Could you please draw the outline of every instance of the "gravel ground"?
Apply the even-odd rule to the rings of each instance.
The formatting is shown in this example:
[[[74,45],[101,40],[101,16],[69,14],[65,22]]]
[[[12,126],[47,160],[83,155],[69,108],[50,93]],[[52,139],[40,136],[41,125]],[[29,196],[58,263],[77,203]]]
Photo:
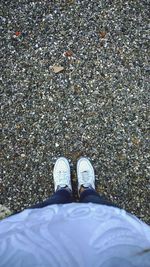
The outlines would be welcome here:
[[[75,166],[76,160],[83,155],[89,157],[95,168],[98,192],[103,193],[120,206],[133,213],[148,223],[149,217],[148,194],[149,189],[148,170],[148,65],[148,1],[135,0],[125,1],[120,0],[48,1],[1,0],[2,10],[1,18],[2,26],[2,63],[1,68],[2,94],[1,116],[2,138],[2,177],[0,181],[0,203],[13,211],[20,210],[46,198],[53,192],[53,184],[52,171],[54,163],[58,156],[63,155],[69,158],[72,168],[73,182],[76,187]],[[53,65],[64,67],[62,71],[54,73]]]

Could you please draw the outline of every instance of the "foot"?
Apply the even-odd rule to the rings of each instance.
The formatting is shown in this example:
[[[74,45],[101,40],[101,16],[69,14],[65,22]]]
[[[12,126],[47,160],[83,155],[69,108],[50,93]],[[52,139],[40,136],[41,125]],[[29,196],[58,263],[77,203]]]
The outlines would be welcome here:
[[[63,188],[68,189],[72,191],[71,181],[70,168],[68,160],[64,157],[59,157],[61,158],[58,158],[54,166],[53,175],[54,180],[54,184],[55,192],[59,189]]]
[[[86,189],[89,188],[95,189],[95,177],[94,170],[92,165],[88,159],[84,157],[83,157],[79,159],[77,163],[77,170],[78,186],[78,193],[80,196],[80,192],[81,192]]]

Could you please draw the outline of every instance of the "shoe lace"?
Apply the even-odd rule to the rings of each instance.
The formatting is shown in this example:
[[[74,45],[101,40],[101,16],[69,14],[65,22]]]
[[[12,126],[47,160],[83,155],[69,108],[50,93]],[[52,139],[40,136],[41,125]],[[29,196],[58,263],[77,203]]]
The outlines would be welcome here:
[[[62,187],[67,185],[64,183],[64,179],[65,181],[68,177],[68,175],[66,171],[59,171],[57,174],[57,184],[58,182],[59,186],[63,186]]]
[[[89,184],[90,186],[90,183],[89,183],[91,176],[90,178],[90,173],[87,171],[83,171],[81,174],[81,182],[84,186],[85,183],[86,185]]]

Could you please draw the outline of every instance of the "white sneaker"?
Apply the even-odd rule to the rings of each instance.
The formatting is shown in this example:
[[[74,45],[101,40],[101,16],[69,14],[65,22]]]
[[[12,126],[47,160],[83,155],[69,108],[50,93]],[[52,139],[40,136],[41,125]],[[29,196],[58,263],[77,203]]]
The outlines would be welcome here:
[[[54,184],[55,191],[57,191],[57,189],[66,187],[67,186],[72,192],[71,179],[70,168],[68,160],[64,157],[59,157],[61,158],[58,158],[54,166],[53,172]]]
[[[77,163],[77,171],[78,187],[78,193],[81,186],[82,184],[85,187],[89,187],[95,189],[95,177],[94,170],[92,165],[88,159],[84,157],[83,157],[79,159]]]

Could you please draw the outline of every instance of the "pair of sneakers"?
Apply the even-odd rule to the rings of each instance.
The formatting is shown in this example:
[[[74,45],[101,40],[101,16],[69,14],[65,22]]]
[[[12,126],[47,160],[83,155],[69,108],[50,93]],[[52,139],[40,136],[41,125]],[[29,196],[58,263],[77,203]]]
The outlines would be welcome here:
[[[59,158],[58,158],[55,164],[53,172],[54,184],[55,192],[60,189],[62,188],[66,188],[72,191],[71,179],[71,175],[70,166],[68,161],[65,157],[61,157]],[[82,188],[87,189],[85,188],[90,188],[95,189],[95,177],[94,170],[92,165],[88,159],[84,157],[81,157],[77,162],[77,169],[78,189],[78,193],[80,196],[80,189]]]

